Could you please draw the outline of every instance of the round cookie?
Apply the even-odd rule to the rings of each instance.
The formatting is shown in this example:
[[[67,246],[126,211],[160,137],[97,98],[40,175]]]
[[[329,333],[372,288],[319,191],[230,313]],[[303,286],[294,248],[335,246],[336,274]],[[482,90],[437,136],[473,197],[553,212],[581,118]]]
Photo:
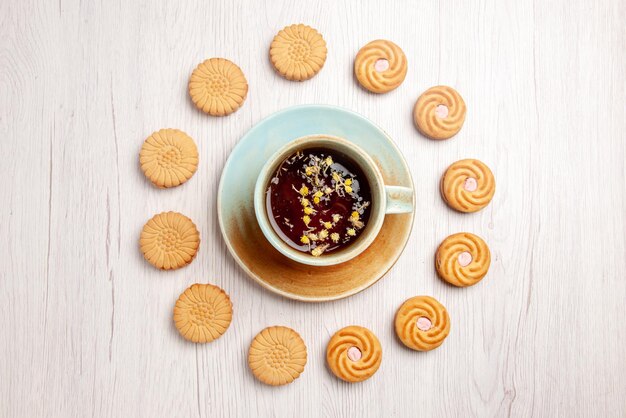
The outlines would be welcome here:
[[[440,346],[448,335],[450,330],[450,319],[447,310],[435,299],[429,296],[416,296],[405,301],[398,310],[395,317],[395,330],[398,337],[405,346],[414,350],[421,351],[430,351]]]
[[[354,64],[354,71],[357,79],[361,86],[373,93],[386,93],[398,87],[404,80],[406,76],[408,66],[406,57],[402,49],[393,42],[386,40],[375,40],[362,47],[357,54]]]
[[[487,274],[491,262],[490,251],[486,243],[479,237],[473,234],[464,232],[451,235],[444,240],[437,249],[435,257],[435,267],[439,276],[448,283],[458,287],[464,287],[473,285],[477,283]]]
[[[378,369],[382,360],[382,347],[377,337],[369,330],[363,327],[357,326],[348,326],[336,332],[330,340],[327,347],[327,362],[332,372],[339,378],[348,382],[358,382],[363,381],[371,377]]]
[[[198,343],[211,342],[224,334],[230,325],[232,318],[232,304],[228,295],[219,287],[209,284],[193,284],[182,293],[175,304],[173,315],[175,325],[181,335],[187,340]]]
[[[315,29],[303,24],[295,24],[286,27],[279,31],[272,41],[269,53],[272,64],[278,73],[285,78],[292,81],[302,81],[310,79],[321,70],[325,62],[327,54],[327,50],[326,43],[321,34]]]
[[[478,160],[472,159],[465,159],[456,162],[449,166],[443,175],[441,180],[440,187],[441,195],[448,206],[458,211],[468,213],[477,211],[488,205],[492,198],[495,192],[495,179],[491,171],[485,164]]]
[[[140,153],[140,162],[141,168],[146,177],[156,186],[160,188],[174,187],[184,183],[194,175],[198,165],[198,150],[192,138],[182,131],[175,129],[161,129],[148,137],[142,146]]]
[[[463,99],[455,89],[447,86],[435,86],[425,91],[418,99],[414,108],[414,121],[419,131],[424,135],[430,138],[439,140],[450,138],[459,132],[464,122],[466,113],[466,107]]]
[[[248,90],[248,85],[245,76],[242,71],[237,65],[230,61],[222,58],[212,58],[206,60],[198,65],[193,71],[189,79],[188,90],[191,98],[197,108],[210,115],[215,116],[224,116],[233,113],[242,105],[246,98]]]
[[[307,349],[303,340],[297,332],[290,328],[282,326],[273,326],[264,329],[255,337],[249,348],[248,361],[249,367],[256,378],[266,384],[274,386],[289,384],[301,375],[307,362]]]
[[[154,216],[144,226],[140,238],[140,247],[145,259],[159,269],[167,270],[180,268],[190,263],[196,255],[200,241],[199,233],[194,223],[187,217],[177,212],[164,212]]]

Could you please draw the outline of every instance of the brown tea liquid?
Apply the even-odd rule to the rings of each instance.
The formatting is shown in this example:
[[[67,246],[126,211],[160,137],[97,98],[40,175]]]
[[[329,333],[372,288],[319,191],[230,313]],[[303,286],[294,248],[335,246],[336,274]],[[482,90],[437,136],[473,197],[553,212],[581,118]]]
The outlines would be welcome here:
[[[282,239],[293,248],[317,256],[344,248],[356,240],[367,224],[370,215],[371,193],[369,185],[363,172],[353,161],[343,154],[328,150],[315,148],[296,152],[282,162],[270,182],[266,197],[266,208],[273,228]]]

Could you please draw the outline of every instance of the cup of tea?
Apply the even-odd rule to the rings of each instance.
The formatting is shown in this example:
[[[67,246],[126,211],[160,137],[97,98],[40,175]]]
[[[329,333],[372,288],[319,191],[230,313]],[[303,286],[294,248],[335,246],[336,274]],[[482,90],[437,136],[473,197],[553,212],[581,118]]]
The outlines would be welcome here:
[[[274,248],[287,257],[297,262],[314,266],[327,266],[343,263],[357,256],[367,249],[377,236],[387,215],[412,212],[414,208],[414,197],[412,188],[385,184],[381,172],[374,161],[364,150],[345,139],[328,135],[312,135],[293,140],[280,149],[265,163],[256,182],[254,194],[254,204],[257,221],[264,235]]]

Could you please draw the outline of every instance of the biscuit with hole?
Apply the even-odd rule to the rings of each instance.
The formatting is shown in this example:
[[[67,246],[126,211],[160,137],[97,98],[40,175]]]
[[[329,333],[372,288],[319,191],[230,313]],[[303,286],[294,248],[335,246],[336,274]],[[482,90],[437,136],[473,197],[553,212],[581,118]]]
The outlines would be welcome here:
[[[375,40],[362,47],[357,54],[354,64],[354,69],[355,75],[360,85],[369,91],[375,93],[386,93],[398,87],[404,80],[406,76],[408,67],[406,56],[400,47],[391,41],[385,40]]]
[[[430,351],[440,346],[448,335],[450,331],[450,319],[447,311],[444,306],[435,299],[429,296],[416,296],[405,301],[400,307],[396,313],[395,320],[395,330],[398,337],[405,346],[414,350],[421,351]]]
[[[376,335],[366,328],[359,326],[347,326],[336,332],[330,340],[327,346],[326,356],[328,365],[333,374],[344,381],[353,383],[364,381],[374,375],[379,368],[382,360],[382,347]]]

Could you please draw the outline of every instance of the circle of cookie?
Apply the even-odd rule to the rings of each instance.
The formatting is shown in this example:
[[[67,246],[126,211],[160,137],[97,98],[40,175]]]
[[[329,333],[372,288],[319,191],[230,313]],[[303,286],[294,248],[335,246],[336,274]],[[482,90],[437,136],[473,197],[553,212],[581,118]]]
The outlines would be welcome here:
[[[450,321],[448,313],[444,306],[435,299],[429,296],[415,296],[405,301],[400,307],[396,313],[395,320],[395,330],[398,337],[405,346],[414,350],[421,351],[429,351],[440,346],[448,335],[450,330]]]
[[[224,116],[233,113],[242,105],[246,98],[248,90],[248,85],[245,76],[240,68],[235,64],[227,59],[219,58],[212,58],[206,60],[198,65],[193,71],[189,79],[188,90],[191,98],[197,108],[210,115],[215,116]]]
[[[468,213],[477,211],[483,208],[489,204],[495,192],[495,179],[491,171],[485,164],[478,160],[472,159],[464,159],[451,164],[446,170],[442,177],[440,185],[441,195],[448,206],[458,211]]]
[[[321,34],[315,29],[303,24],[295,24],[286,27],[279,31],[272,41],[269,52],[271,62],[278,73],[285,78],[292,81],[302,81],[310,79],[320,71],[326,61],[327,51],[326,43]]]
[[[378,369],[382,360],[382,347],[377,337],[369,330],[363,327],[357,326],[347,326],[336,332],[330,340],[327,347],[326,356],[329,367],[335,376],[347,382],[358,382],[363,381],[371,377]]]
[[[211,342],[224,334],[230,325],[232,318],[232,304],[228,295],[219,287],[209,284],[193,284],[182,293],[175,304],[173,315],[175,325],[181,335],[187,340],[198,343]]]
[[[282,326],[273,326],[264,329],[255,337],[249,348],[248,363],[253,375],[262,382],[274,386],[289,384],[301,375],[307,362],[307,349],[303,340],[297,332],[290,328]]]
[[[454,234],[447,237],[439,246],[436,252],[435,259],[435,267],[439,276],[448,283],[458,287],[466,287],[478,283],[487,273],[491,262],[490,251],[484,240],[473,234],[464,232]]]
[[[160,188],[174,187],[184,183],[194,175],[198,165],[198,151],[193,139],[184,132],[177,129],[162,129],[151,134],[144,142],[139,155],[141,168],[146,177],[156,186]]]
[[[199,233],[194,223],[187,217],[177,212],[164,212],[154,216],[144,226],[140,238],[140,248],[146,260],[159,269],[167,270],[180,268],[190,263],[196,255],[200,241]]]
[[[398,87],[404,80],[406,76],[408,67],[406,56],[400,47],[391,41],[385,40],[375,40],[362,47],[357,54],[354,64],[354,71],[358,81],[362,87],[374,93],[386,93]]]
[[[414,121],[419,131],[424,135],[432,139],[447,139],[457,134],[463,125],[466,113],[466,106],[464,101],[460,94],[453,88],[446,86],[437,86],[427,89],[418,99],[414,108]]]

